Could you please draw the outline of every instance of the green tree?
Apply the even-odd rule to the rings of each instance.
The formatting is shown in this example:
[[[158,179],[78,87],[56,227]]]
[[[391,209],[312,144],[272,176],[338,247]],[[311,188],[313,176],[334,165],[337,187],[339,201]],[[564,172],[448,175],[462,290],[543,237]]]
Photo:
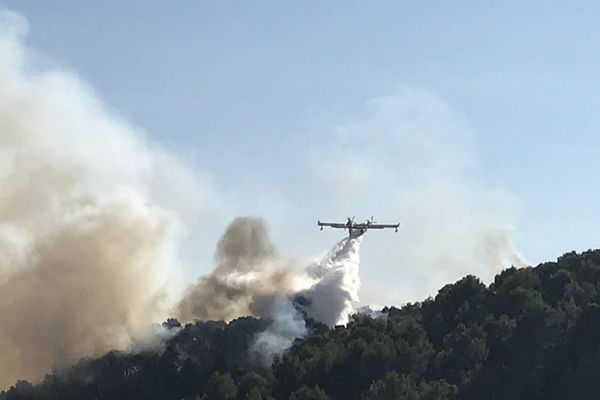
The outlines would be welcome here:
[[[269,384],[265,378],[259,374],[255,372],[249,372],[243,376],[238,385],[238,389],[237,396],[239,400],[256,399],[261,399],[269,397],[270,391]]]
[[[368,391],[363,394],[362,399],[367,400],[444,400],[451,399],[456,392],[456,387],[442,380],[429,382],[422,381],[417,383],[411,376],[402,375],[394,371],[385,374],[384,378],[376,381],[370,386]]]
[[[208,379],[204,392],[209,400],[235,400],[237,392],[237,388],[235,383],[229,373],[222,373],[216,372]]]
[[[298,390],[290,395],[289,400],[329,400],[329,396],[318,386],[309,387],[305,385]]]
[[[394,371],[385,374],[384,378],[372,383],[367,392],[363,394],[362,399],[365,400],[388,400],[392,399],[413,400],[419,400],[419,396],[417,386],[413,380],[405,375],[401,375]]]
[[[486,344],[486,336],[484,331],[478,326],[474,326],[468,329],[464,324],[459,324],[453,331],[444,337],[444,350],[438,353],[436,361],[436,369],[437,377],[441,378],[445,377],[451,382],[457,385],[462,386],[468,383],[471,377],[482,365],[489,353]]]

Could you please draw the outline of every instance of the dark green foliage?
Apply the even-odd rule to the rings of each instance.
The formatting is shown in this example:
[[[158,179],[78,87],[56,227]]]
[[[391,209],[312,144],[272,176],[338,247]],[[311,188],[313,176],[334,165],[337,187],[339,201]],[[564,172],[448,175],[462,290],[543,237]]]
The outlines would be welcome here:
[[[391,370],[396,370],[409,375],[419,376],[424,373],[434,352],[422,327],[410,316],[400,318],[375,320],[365,316],[358,316],[344,328],[339,327],[323,335],[317,335],[309,337],[293,349],[273,368],[278,385],[276,393],[280,398],[284,398],[303,384],[318,385],[333,398],[350,399],[367,390],[371,382]]]
[[[310,399],[355,400],[458,400],[515,400],[600,399],[600,250],[566,254],[553,263],[546,263],[533,268],[505,269],[488,288],[472,275],[441,288],[435,298],[397,308],[393,307],[384,309],[387,318],[375,319],[357,314],[347,326],[331,329],[307,320],[309,334],[276,360],[271,368],[262,368],[249,357],[249,348],[256,334],[265,328],[267,322],[252,318],[241,318],[228,324],[221,322],[200,322],[179,328],[177,321],[169,320],[168,329],[182,329],[166,343],[163,352],[130,354],[113,351],[98,359],[83,360],[73,367],[46,377],[42,383],[35,385],[22,381],[0,395],[0,400],[81,400],[86,399],[153,400],[219,400],[306,400]]]
[[[326,395],[324,391],[321,390],[318,386],[310,387],[303,385],[300,389],[290,395],[289,400],[329,400],[329,396]]]
[[[208,380],[204,389],[204,393],[207,399],[222,400],[234,400],[237,396],[238,390],[234,381],[228,373],[223,373],[215,372]]]
[[[238,386],[238,400],[263,399],[267,399],[271,392],[271,386],[266,377],[255,372],[249,372],[242,377]]]
[[[378,380],[371,384],[368,391],[362,395],[362,400],[387,400],[392,399],[415,400],[443,400],[451,398],[457,389],[443,380],[439,381],[427,382],[423,381],[419,382],[410,377],[405,375],[401,375],[393,371],[385,374],[383,379]]]

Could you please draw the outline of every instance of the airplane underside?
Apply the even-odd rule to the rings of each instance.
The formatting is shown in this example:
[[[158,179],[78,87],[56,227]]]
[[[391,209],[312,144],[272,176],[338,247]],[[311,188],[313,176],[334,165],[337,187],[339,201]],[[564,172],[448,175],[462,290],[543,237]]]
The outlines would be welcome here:
[[[351,239],[355,239],[364,234],[365,232],[366,234],[367,229],[359,228],[352,228],[349,234],[349,238]]]

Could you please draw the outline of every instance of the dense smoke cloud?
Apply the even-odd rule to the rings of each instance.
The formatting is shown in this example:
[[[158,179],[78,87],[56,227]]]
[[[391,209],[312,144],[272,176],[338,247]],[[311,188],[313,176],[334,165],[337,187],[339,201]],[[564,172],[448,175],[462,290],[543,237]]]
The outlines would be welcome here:
[[[77,77],[64,70],[31,68],[36,61],[23,43],[27,28],[26,20],[13,13],[2,10],[0,18],[0,184],[3,189],[0,201],[0,289],[3,299],[0,309],[0,387],[5,387],[19,379],[37,380],[52,369],[65,366],[84,356],[95,356],[112,349],[145,344],[149,325],[167,316],[170,293],[163,289],[178,262],[176,252],[180,216],[197,204],[214,203],[215,195],[195,180],[190,172],[168,153],[147,142],[142,133],[114,116]],[[335,277],[311,275],[293,268],[290,262],[278,256],[261,219],[241,218],[231,224],[219,242],[215,254],[217,269],[190,288],[176,308],[181,319],[228,319],[251,314],[261,316],[271,321],[268,329],[255,338],[254,350],[264,355],[264,363],[291,345],[294,339],[305,334],[304,312],[327,324],[344,322],[356,298],[356,293],[349,295],[334,267],[331,272]],[[332,296],[340,300],[327,316],[318,314],[314,304],[301,311],[294,297],[299,292],[320,294],[326,281],[344,293]],[[348,270],[357,273],[357,266]]]
[[[163,317],[165,294],[161,289],[168,276],[167,266],[178,266],[174,250],[178,226],[178,216],[189,203],[202,202],[202,191],[189,172],[167,153],[145,142],[141,133],[112,115],[81,81],[71,74],[59,69],[41,69],[22,42],[28,25],[19,15],[0,10],[0,188],[0,294],[0,387],[6,387],[17,379],[37,379],[54,368],[66,365],[83,356],[99,355],[111,349],[128,347],[135,337],[144,333],[151,322]]]

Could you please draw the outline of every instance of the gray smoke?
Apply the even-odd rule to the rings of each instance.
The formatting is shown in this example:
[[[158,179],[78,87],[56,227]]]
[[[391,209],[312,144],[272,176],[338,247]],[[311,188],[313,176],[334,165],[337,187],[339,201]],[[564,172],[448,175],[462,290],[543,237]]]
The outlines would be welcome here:
[[[232,222],[219,240],[215,254],[216,267],[210,274],[199,279],[197,283],[189,287],[177,307],[176,315],[182,320],[223,320],[228,321],[239,316],[252,315],[251,305],[256,298],[269,295],[291,293],[298,279],[290,263],[277,256],[273,243],[270,241],[264,221],[258,218],[239,217]]]

